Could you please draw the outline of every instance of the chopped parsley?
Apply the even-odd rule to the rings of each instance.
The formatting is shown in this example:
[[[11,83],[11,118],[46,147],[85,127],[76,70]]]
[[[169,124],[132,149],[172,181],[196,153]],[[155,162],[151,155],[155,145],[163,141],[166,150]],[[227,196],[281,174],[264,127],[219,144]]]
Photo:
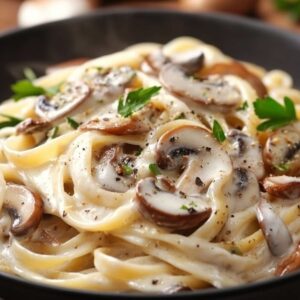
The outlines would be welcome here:
[[[3,117],[7,119],[8,120],[5,120],[1,122],[0,123],[0,129],[7,127],[13,127],[17,125],[23,121],[24,120],[8,115],[4,114],[0,114]]]
[[[24,75],[26,79],[32,82],[33,81],[37,78],[36,74],[34,72],[31,68],[27,67],[23,70]]]
[[[72,118],[71,117],[67,117],[67,121],[71,128],[72,128],[76,130],[78,128],[80,124]]]
[[[222,127],[221,126],[217,120],[214,120],[213,125],[213,134],[216,139],[220,142],[223,142],[226,138],[225,134]]]
[[[159,167],[158,168],[157,164],[153,163],[151,164],[149,164],[149,170],[150,170],[152,174],[156,176],[161,174]]]
[[[285,172],[289,170],[289,164],[287,163],[282,163],[278,165],[274,165],[274,168],[281,172]]]
[[[132,174],[133,172],[133,168],[125,164],[123,166],[122,164],[122,169],[123,175],[128,176]]]
[[[240,111],[244,111],[248,109],[249,105],[247,101],[244,101],[241,106],[236,110]]]
[[[46,94],[46,90],[43,88],[39,86],[34,85],[30,80],[26,79],[18,81],[16,83],[11,85],[11,89],[14,94],[12,96],[15,101],[18,101],[23,98],[31,96],[35,96],[44,95]]]
[[[122,95],[122,97],[120,97],[118,104],[118,112],[121,116],[125,117],[129,117],[130,116],[135,112],[141,109],[149,102],[151,98],[157,94],[161,88],[162,87],[156,86],[152,86],[154,87],[146,88],[142,88],[129,92],[125,99]]]
[[[174,118],[174,120],[185,119],[186,119],[186,117],[184,113],[183,112],[181,113]]]
[[[233,254],[241,256],[243,256],[243,253],[239,247],[235,245],[234,245],[230,247],[229,250],[230,253]]]
[[[270,97],[266,97],[264,98],[259,98],[253,103],[255,112],[257,116],[261,119],[266,119],[262,123],[257,126],[257,131],[265,131],[269,129],[274,130],[281,127],[286,125],[296,120],[297,120],[295,106],[292,100],[288,97],[284,97],[284,105],[282,105],[272,98]]]
[[[50,138],[53,139],[57,137],[58,135],[59,130],[59,126],[55,126],[51,131]]]

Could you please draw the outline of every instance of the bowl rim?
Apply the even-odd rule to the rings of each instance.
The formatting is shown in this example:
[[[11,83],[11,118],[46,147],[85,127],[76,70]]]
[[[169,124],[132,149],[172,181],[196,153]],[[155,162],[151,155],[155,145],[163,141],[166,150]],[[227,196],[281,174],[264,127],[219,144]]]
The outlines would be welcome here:
[[[139,292],[135,293],[121,292],[106,292],[71,288],[46,284],[23,278],[17,276],[12,274],[0,271],[0,279],[13,282],[26,288],[37,289],[47,292],[80,296],[103,297],[115,297],[120,299],[124,299],[129,297],[134,299],[141,298],[153,299],[168,298],[182,298],[198,296],[202,299],[208,299],[207,297],[240,295],[250,293],[262,288],[265,290],[277,284],[283,285],[300,280],[300,272],[296,272],[280,277],[276,277],[270,278],[256,282],[230,287],[226,287],[218,289],[214,288],[201,289],[193,291],[174,294],[143,293]],[[276,35],[285,39],[291,39],[294,43],[298,43],[300,49],[300,37],[295,33],[263,23],[263,22],[240,16],[223,13],[217,13],[205,12],[197,13],[185,11],[181,11],[171,8],[152,8],[126,7],[120,7],[104,8],[92,12],[66,19],[49,22],[30,27],[10,29],[0,33],[0,41],[9,38],[29,32],[33,34],[37,30],[42,30],[54,26],[60,26],[65,23],[72,22],[105,16],[126,15],[130,14],[167,15],[174,15],[197,18],[201,18],[215,22],[224,22],[234,25],[241,25],[263,31],[267,34],[271,33]]]

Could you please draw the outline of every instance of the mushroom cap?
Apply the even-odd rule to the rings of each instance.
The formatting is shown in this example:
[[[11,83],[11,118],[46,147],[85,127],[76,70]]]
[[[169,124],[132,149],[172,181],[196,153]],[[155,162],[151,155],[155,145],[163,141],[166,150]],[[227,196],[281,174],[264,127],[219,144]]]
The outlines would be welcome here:
[[[132,170],[134,163],[136,157],[131,153],[126,153],[134,150],[134,145],[126,144],[115,144],[108,147],[105,147],[98,156],[93,162],[94,166],[92,167],[93,171],[93,175],[102,188],[114,192],[118,192],[120,193],[125,192],[132,187],[135,182],[135,176],[132,172],[132,174],[125,175],[122,170],[123,165],[130,165]]]
[[[260,78],[251,72],[244,66],[240,63],[236,61],[233,61],[229,63],[218,63],[210,67],[205,69],[200,73],[202,77],[206,77],[212,75],[235,75],[249,82],[251,86],[255,89],[257,94],[259,97],[263,97],[267,94],[267,90]]]
[[[43,213],[43,202],[41,198],[38,194],[34,193],[27,188],[23,185],[9,183],[8,182],[4,199],[4,206],[8,211],[12,219],[11,232],[17,236],[26,234],[31,229],[36,228],[40,221]]]
[[[230,109],[238,106],[241,100],[241,95],[238,89],[227,82],[223,77],[216,75],[209,76],[205,79],[196,79],[190,76],[182,66],[172,63],[168,63],[162,67],[159,78],[164,87],[171,92],[184,98],[190,99],[200,104],[222,109]]]
[[[278,175],[284,174],[292,176],[296,176],[300,175],[300,121],[295,123],[278,129],[271,134],[267,140],[263,152],[264,162],[271,173]],[[281,166],[286,166],[286,168],[281,168]]]
[[[40,96],[38,99],[35,110],[37,115],[41,118],[46,121],[51,122],[60,118],[68,114],[74,110],[88,98],[91,92],[89,86],[82,81],[78,80],[79,81],[74,81],[65,83],[60,92],[53,96],[49,99],[45,96]]]
[[[183,125],[168,131],[161,136],[156,146],[156,150],[157,162],[160,168],[169,170],[174,169],[184,170],[178,179],[176,185],[177,189],[188,194],[197,194],[205,188],[216,178],[223,174],[229,174],[232,170],[232,164],[230,158],[217,141],[208,130],[198,126],[190,125]]]
[[[281,176],[273,176],[265,178],[263,182],[263,185],[265,189],[270,195],[281,198],[291,199],[295,199],[300,197],[300,178],[298,177],[294,177],[283,175]]]
[[[159,226],[161,226],[178,231],[192,229],[201,226],[210,216],[212,211],[203,197],[191,197],[178,193],[174,193],[174,189],[168,190],[161,190],[162,186],[166,187],[171,184],[157,184],[155,178],[150,177],[141,180],[137,183],[136,190],[136,201],[139,212],[147,219],[155,223]],[[165,179],[158,178],[158,181]]]
[[[272,207],[265,199],[261,198],[258,204],[257,209],[257,218],[260,226],[264,235],[270,251],[274,256],[281,256],[287,253],[293,242],[291,235],[287,227],[280,217],[275,213]]]
[[[300,266],[300,243],[299,243],[294,251],[287,257],[280,262],[277,266],[275,271],[275,275],[282,276],[289,273],[294,271],[299,270]]]
[[[16,126],[16,133],[19,134],[31,134],[37,132],[39,132],[50,129],[52,124],[47,121],[39,119],[35,120],[36,119],[27,118],[29,119],[26,119]]]
[[[112,115],[104,116],[106,115],[93,119],[81,125],[80,128],[82,130],[95,130],[103,132],[109,134],[122,136],[123,135],[133,135],[142,134],[147,132],[151,129],[147,124],[138,118],[133,116],[129,118],[122,118],[118,116],[110,116]]]

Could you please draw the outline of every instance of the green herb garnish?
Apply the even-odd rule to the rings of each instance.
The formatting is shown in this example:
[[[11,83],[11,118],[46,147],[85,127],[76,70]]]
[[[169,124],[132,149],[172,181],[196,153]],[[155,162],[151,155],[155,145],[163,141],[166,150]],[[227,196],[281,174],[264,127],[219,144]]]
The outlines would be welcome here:
[[[24,75],[26,79],[32,82],[33,81],[37,78],[36,74],[34,72],[31,68],[27,67],[23,70]]]
[[[128,93],[128,94],[124,100],[124,97],[120,97],[118,104],[118,112],[121,116],[125,117],[129,117],[130,116],[135,112],[141,109],[149,102],[151,98],[157,94],[161,88],[162,87],[156,86],[152,86],[154,87],[146,88],[147,89],[141,88],[139,89]]]
[[[247,101],[244,101],[241,106],[236,110],[240,111],[244,111],[248,109],[249,105]]]
[[[158,168],[157,164],[153,163],[151,164],[149,164],[149,170],[150,170],[152,174],[156,176],[161,174],[159,167]]]
[[[59,130],[59,126],[55,126],[52,130],[50,137],[52,139],[56,138],[58,135]]]
[[[78,128],[80,124],[72,118],[71,117],[67,117],[67,121],[71,128],[72,127],[73,129],[77,129]]]
[[[180,209],[185,210],[187,210],[188,211],[189,209],[186,205],[182,205],[180,208]]]
[[[23,80],[17,81],[15,84],[11,85],[11,89],[14,94],[12,96],[15,101],[17,101],[23,98],[31,96],[35,96],[42,95],[46,94],[46,90],[43,88],[39,86],[34,85],[30,80],[25,79]]]
[[[185,119],[186,117],[184,113],[181,113],[175,117],[174,120]]]
[[[8,115],[4,114],[0,114],[1,116],[6,118],[7,120],[0,122],[0,129],[7,127],[13,127],[17,125],[23,121],[24,120]]]
[[[284,97],[284,105],[282,105],[272,98],[270,97],[263,98],[259,98],[253,103],[255,112],[257,116],[261,119],[267,119],[267,120],[258,125],[257,128],[258,131],[264,131],[268,129],[274,130],[281,127],[286,125],[296,120],[297,120],[295,106],[292,100],[288,97]]]
[[[213,134],[216,139],[220,142],[223,142],[226,138],[225,134],[221,126],[217,120],[214,120],[213,125]]]
[[[131,166],[126,165],[122,165],[122,171],[125,176],[129,176],[130,175],[133,173],[133,168],[129,167]]]
[[[285,172],[289,170],[289,164],[287,163],[282,163],[278,165],[274,165],[274,168],[281,172]]]

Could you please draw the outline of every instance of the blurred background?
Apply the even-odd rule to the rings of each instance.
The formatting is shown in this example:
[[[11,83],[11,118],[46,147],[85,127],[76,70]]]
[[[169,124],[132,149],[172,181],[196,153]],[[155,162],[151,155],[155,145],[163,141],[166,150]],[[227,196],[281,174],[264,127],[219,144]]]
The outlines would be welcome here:
[[[280,27],[300,33],[300,0],[154,0],[150,1],[134,0],[0,0],[0,32],[20,26],[22,27],[31,26],[40,23],[51,21],[85,13],[97,9],[105,9],[111,7],[122,6],[150,8],[169,8],[187,11],[199,12],[214,11],[225,13],[238,14],[250,18],[256,19]]]

